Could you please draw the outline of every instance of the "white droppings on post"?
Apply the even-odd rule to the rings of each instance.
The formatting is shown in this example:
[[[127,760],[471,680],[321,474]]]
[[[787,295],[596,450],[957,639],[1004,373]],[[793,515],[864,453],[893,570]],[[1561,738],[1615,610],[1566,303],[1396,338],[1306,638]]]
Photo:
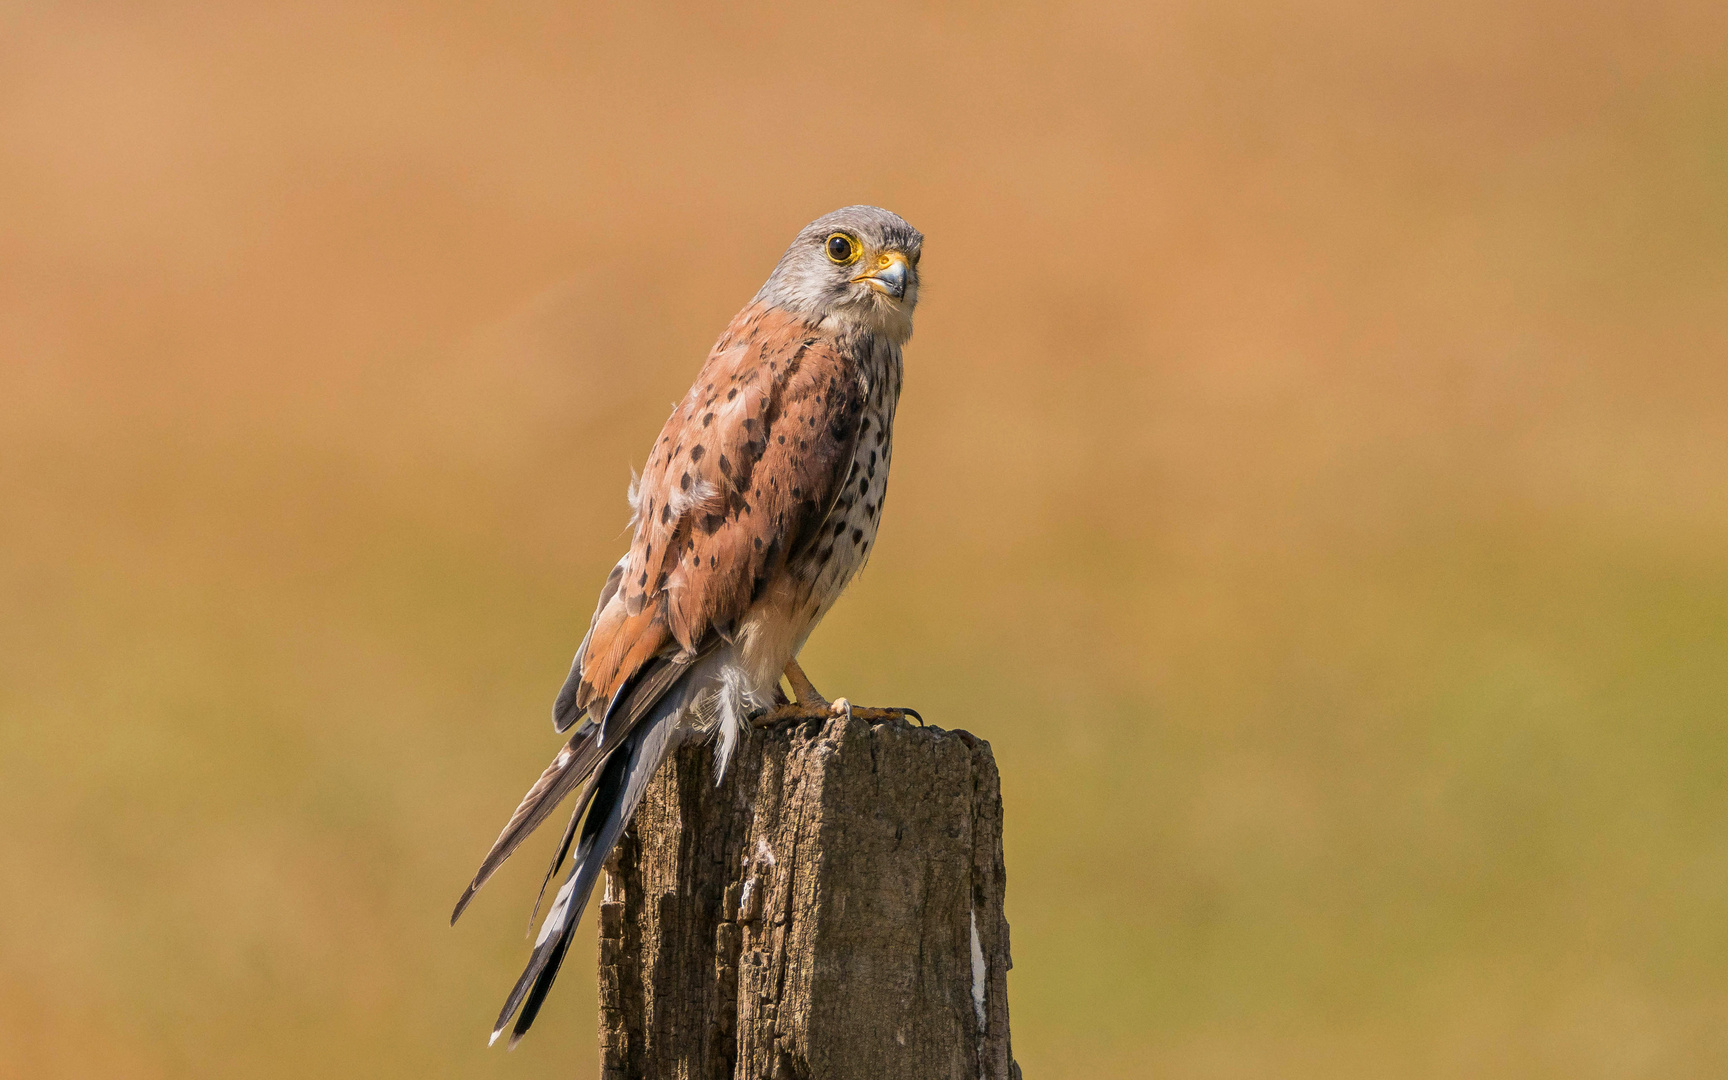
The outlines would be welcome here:
[[[986,966],[978,931],[975,906],[970,911],[970,925],[972,980],[972,997],[977,1024],[981,1035],[986,1026],[985,996],[986,986]]]

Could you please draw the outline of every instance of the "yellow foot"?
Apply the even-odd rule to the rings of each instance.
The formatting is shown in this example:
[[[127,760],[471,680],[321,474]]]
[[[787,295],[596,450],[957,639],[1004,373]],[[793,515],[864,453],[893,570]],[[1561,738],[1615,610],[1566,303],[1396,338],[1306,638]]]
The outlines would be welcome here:
[[[910,708],[875,708],[854,706],[843,696],[830,703],[788,704],[767,711],[753,720],[753,726],[760,729],[783,723],[795,723],[813,720],[826,720],[840,715],[870,722],[896,721],[924,723],[920,714]]]
[[[785,704],[783,692],[776,686],[776,697],[780,704],[754,720],[754,727],[761,728],[776,724],[828,719],[834,716],[846,716],[872,722],[895,720],[903,722],[914,720],[921,726],[925,723],[915,710],[902,708],[874,708],[854,707],[844,696],[830,703],[818,693],[796,660],[788,661],[785,673],[797,699],[794,704]]]
[[[786,723],[799,723],[812,720],[825,720],[845,714],[849,705],[844,699],[831,703],[821,701],[803,704],[793,703],[782,705],[764,712],[752,720],[753,727],[760,729]]]

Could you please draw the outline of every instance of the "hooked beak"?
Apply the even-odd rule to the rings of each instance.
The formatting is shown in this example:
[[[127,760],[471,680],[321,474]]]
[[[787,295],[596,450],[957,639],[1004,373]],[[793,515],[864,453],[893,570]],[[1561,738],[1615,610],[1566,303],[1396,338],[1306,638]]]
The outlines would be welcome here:
[[[878,257],[872,269],[851,279],[852,282],[868,282],[872,288],[897,300],[903,298],[910,270],[907,258],[902,252],[885,252]]]

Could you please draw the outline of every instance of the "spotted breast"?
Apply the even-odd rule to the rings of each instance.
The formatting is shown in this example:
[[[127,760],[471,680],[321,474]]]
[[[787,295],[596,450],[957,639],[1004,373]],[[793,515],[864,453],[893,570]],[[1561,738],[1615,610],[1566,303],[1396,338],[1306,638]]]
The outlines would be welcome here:
[[[799,629],[795,644],[800,648],[811,629],[821,620],[869,558],[881,520],[892,454],[892,428],[902,381],[902,360],[899,346],[884,338],[867,334],[842,345],[856,360],[856,369],[863,384],[863,406],[851,452],[850,463],[816,539],[807,550],[789,558],[788,570],[808,595],[808,622]]]

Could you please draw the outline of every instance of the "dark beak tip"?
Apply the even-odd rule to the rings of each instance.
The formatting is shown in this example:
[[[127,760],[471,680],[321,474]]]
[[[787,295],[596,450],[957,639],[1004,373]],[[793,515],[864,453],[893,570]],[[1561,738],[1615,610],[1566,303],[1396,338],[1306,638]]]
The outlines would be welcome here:
[[[896,299],[903,298],[906,288],[908,275],[904,263],[897,263],[886,270],[876,278],[886,286],[889,293]]]

